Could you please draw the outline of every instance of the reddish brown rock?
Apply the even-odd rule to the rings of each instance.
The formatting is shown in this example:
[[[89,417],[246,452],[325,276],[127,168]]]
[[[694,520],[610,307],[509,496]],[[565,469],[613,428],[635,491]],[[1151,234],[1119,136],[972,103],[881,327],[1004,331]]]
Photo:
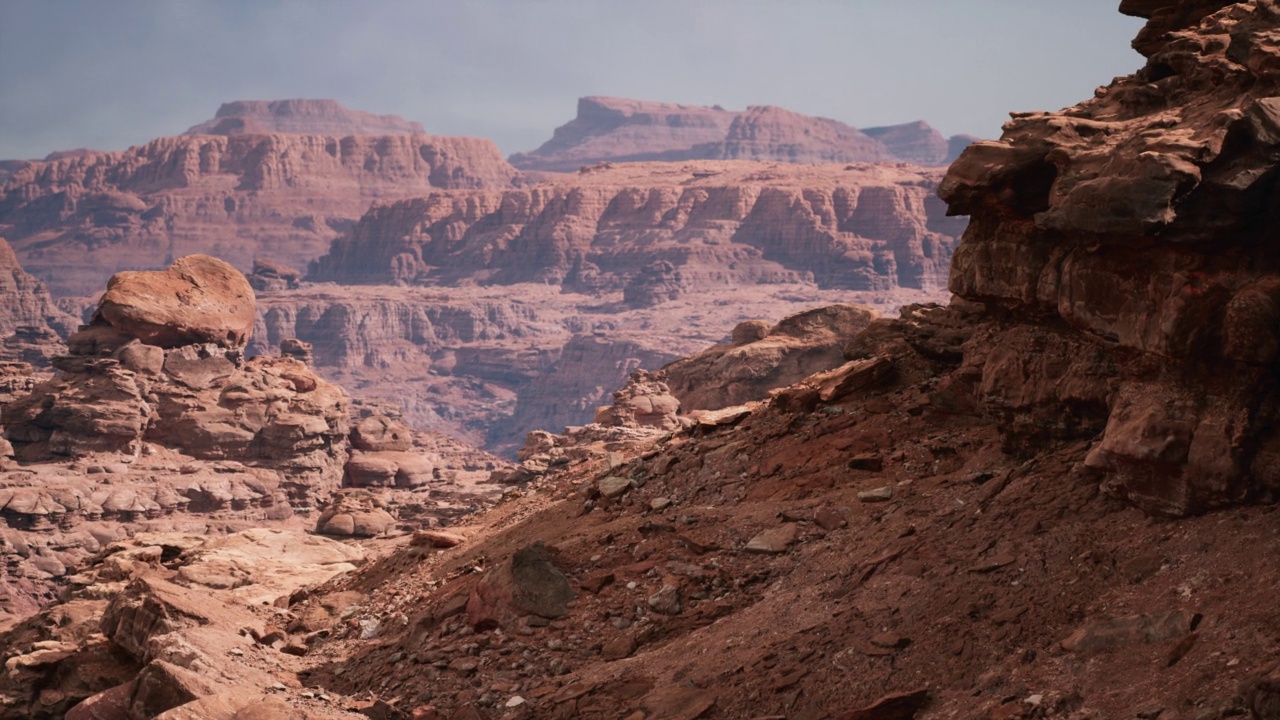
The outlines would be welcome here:
[[[223,347],[236,349],[244,347],[252,332],[255,313],[254,293],[243,275],[224,261],[204,255],[193,255],[176,260],[168,269],[156,272],[123,272],[112,277],[98,306],[95,321],[99,319],[119,331],[148,344],[166,348],[202,343],[213,343]]]
[[[44,283],[24,271],[11,247],[4,239],[0,237],[0,337],[8,337],[23,327],[38,330],[51,330],[64,338],[76,329],[79,322],[56,306]]]
[[[289,100],[257,101],[245,100],[229,102],[220,106],[213,119],[187,129],[184,135],[211,135],[268,134],[283,133],[343,137],[353,135],[423,135],[425,131],[420,123],[407,121],[395,115],[379,115],[347,108],[335,100],[313,99],[287,99]]]
[[[247,273],[256,258],[266,257],[289,266],[302,267],[324,253],[330,241],[353,224],[377,200],[409,197],[440,188],[508,187],[516,174],[489,140],[422,135],[274,134],[227,132],[231,135],[202,135],[160,138],[121,152],[96,152],[26,164],[13,173],[0,191],[0,234],[7,238],[28,271],[48,284],[54,295],[90,295],[117,271],[161,268],[169,258],[211,251]]]

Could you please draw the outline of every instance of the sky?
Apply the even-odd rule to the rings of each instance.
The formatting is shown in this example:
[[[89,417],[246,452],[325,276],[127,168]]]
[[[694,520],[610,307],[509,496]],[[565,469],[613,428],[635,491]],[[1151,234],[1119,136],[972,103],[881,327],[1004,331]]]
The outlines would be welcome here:
[[[866,127],[924,119],[944,133],[996,138],[1010,111],[1055,110],[1090,97],[1095,87],[1140,68],[1144,60],[1128,46],[1142,21],[1118,15],[1113,0],[684,0],[0,0],[0,158],[37,158],[55,150],[85,147],[112,151],[182,131],[213,116],[221,102],[239,99],[334,98],[348,107],[420,121],[429,133],[489,137],[507,154],[534,149],[574,115],[578,96],[606,95],[740,109],[765,103]]]

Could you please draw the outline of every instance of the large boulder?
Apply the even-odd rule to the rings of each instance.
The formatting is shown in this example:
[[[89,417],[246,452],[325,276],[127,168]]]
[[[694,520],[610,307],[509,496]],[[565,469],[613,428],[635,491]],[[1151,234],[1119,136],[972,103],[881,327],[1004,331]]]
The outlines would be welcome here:
[[[255,297],[252,288],[242,274],[228,263],[206,255],[193,255],[177,259],[167,270],[122,272],[112,277],[99,304],[95,319],[148,344],[169,348],[190,344],[212,343],[228,348],[243,348],[252,332],[255,315]]]

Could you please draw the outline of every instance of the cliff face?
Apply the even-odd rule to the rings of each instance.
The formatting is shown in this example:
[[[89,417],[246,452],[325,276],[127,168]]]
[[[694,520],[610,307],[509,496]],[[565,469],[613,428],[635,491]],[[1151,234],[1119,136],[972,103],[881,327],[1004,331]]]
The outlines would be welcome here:
[[[37,331],[50,330],[65,338],[79,326],[78,320],[56,306],[43,283],[24,271],[12,249],[4,239],[0,237],[0,337],[7,337],[20,328],[31,328]]]
[[[1280,143],[1280,57],[1273,39],[1279,15],[1271,3],[1182,2],[1175,5],[1132,1],[1120,9],[1151,20],[1134,44],[1149,60],[1140,72],[1098,90],[1095,98],[1057,113],[1017,113],[999,142],[976,143],[953,165],[940,191],[952,212],[971,215],[971,223],[953,259],[950,286],[955,294],[1009,311],[1015,322],[996,331],[965,363],[982,402],[1002,418],[1011,439],[1038,433],[1102,433],[1086,464],[1104,476],[1107,488],[1153,512],[1183,514],[1280,491],[1280,402],[1275,381],[1280,355],[1280,256],[1276,240],[1277,154]]]
[[[629,161],[732,159],[798,163],[851,162],[906,162],[934,166],[947,164],[971,138],[957,136],[948,140],[923,121],[862,131],[835,120],[803,115],[773,106],[752,106],[741,112],[705,107],[601,97],[580,98],[577,117],[554,131],[553,138],[534,151],[512,155],[509,162],[523,170],[569,172],[595,163]]]
[[[211,252],[248,271],[257,255],[300,267],[321,254],[330,240],[353,223],[376,199],[405,197],[441,188],[506,187],[515,174],[488,140],[417,135],[349,136],[239,134],[163,138],[121,152],[95,153],[26,164],[13,173],[0,191],[0,228],[29,272],[46,281],[55,295],[89,295],[117,270],[162,266],[165,260],[193,252]]]
[[[308,279],[344,283],[442,284],[548,282],[577,292],[607,292],[628,288],[631,302],[642,304],[712,287],[784,282],[816,282],[823,287],[863,290],[932,289],[940,287],[960,221],[946,219],[933,195],[938,172],[890,166],[809,167],[707,162],[677,167],[670,164],[629,164],[578,175],[573,179],[502,192],[438,192],[426,197],[376,206],[312,268]]]
[[[424,135],[425,131],[420,123],[408,121],[394,115],[379,115],[347,108],[335,100],[313,99],[288,99],[290,100],[258,101],[242,100],[222,104],[213,119],[189,128],[183,135],[218,135],[287,133],[341,137],[352,135]]]
[[[555,130],[552,138],[533,152],[512,154],[510,162],[522,170],[576,171],[580,166],[605,161],[681,160],[700,156],[695,148],[722,140],[739,113],[716,108],[602,97],[579,98],[576,118]]]

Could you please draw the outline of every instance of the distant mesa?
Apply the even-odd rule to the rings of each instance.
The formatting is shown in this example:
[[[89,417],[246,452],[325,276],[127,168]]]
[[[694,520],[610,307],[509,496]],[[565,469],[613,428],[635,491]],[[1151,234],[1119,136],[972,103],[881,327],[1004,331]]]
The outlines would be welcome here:
[[[714,160],[729,159],[799,163],[904,162],[930,166],[948,165],[973,139],[969,136],[944,137],[924,121],[861,130],[832,119],[802,115],[776,106],[752,106],[741,112],[720,108],[603,97],[579,98],[577,117],[555,130],[552,138],[536,150],[512,155],[508,161],[520,170],[568,172],[601,162]]]
[[[394,115],[380,115],[347,108],[337,101],[329,99],[287,99],[270,101],[244,100],[223,103],[213,119],[189,128],[183,135],[298,134],[335,136],[372,135],[401,135],[426,134],[421,123],[406,120]]]

